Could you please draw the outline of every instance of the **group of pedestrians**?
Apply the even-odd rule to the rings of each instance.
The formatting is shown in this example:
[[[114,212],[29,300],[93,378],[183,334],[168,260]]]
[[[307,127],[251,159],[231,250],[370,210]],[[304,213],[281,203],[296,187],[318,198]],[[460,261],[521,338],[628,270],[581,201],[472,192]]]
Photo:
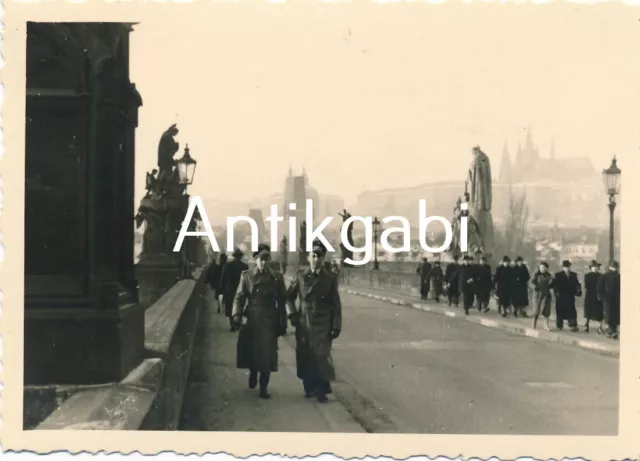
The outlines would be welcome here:
[[[269,245],[261,243],[253,254],[255,265],[251,270],[242,260],[242,252],[236,248],[233,255],[235,260],[226,263],[212,262],[207,271],[207,280],[216,297],[221,295],[232,333],[238,331],[236,363],[237,368],[249,370],[248,386],[251,390],[259,386],[259,397],[270,398],[268,389],[271,373],[278,371],[278,338],[286,335],[288,325],[295,327],[297,377],[301,380],[305,398],[315,398],[324,404],[332,392],[330,382],[336,379],[331,355],[332,343],[341,333],[342,323],[342,310],[336,273],[325,262],[327,250],[320,240],[316,240],[308,257],[309,268],[298,271],[287,289],[283,274],[275,269],[271,261],[271,250]]]
[[[572,333],[579,331],[577,319],[576,298],[583,297],[583,287],[576,273],[571,270],[572,264],[569,260],[562,261],[562,269],[554,274],[550,273],[548,262],[542,261],[533,276],[519,255],[515,260],[505,255],[494,273],[484,254],[476,264],[471,256],[464,255],[461,262],[456,256],[443,272],[439,260],[431,264],[425,256],[417,269],[420,279],[420,293],[423,300],[428,299],[429,292],[433,291],[435,301],[440,303],[440,297],[446,293],[448,305],[458,307],[461,300],[466,316],[474,306],[481,312],[488,312],[491,296],[495,298],[499,315],[505,317],[511,313],[515,317],[529,317],[525,309],[529,306],[529,290],[534,291],[533,308],[533,329],[537,328],[541,316],[544,320],[544,327],[548,332],[552,298],[555,298],[556,329],[562,330],[566,321]],[[589,332],[591,320],[599,323],[597,332],[615,339],[619,336],[618,329],[620,322],[620,280],[619,265],[617,261],[611,261],[605,274],[600,272],[601,264],[592,260],[588,273],[584,277],[584,331]]]

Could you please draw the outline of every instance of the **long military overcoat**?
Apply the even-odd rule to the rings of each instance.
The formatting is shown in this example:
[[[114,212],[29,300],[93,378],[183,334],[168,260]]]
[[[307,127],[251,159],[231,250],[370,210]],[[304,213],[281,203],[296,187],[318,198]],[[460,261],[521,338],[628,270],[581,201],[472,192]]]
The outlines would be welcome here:
[[[296,353],[297,375],[300,379],[319,379],[327,381],[335,380],[335,370],[332,358],[332,330],[342,330],[342,311],[336,274],[322,268],[316,276],[310,269],[298,271],[287,292],[287,311],[290,316],[297,314],[299,321],[296,327]],[[299,300],[299,309],[295,304]]]
[[[512,301],[512,278],[513,268],[501,265],[496,267],[493,283],[498,301],[499,305],[504,306],[510,306]]]
[[[234,259],[225,264],[222,270],[220,284],[220,288],[225,308],[225,314],[227,317],[231,317],[233,308],[234,300],[236,294],[239,286],[242,272],[243,272],[249,269],[248,265],[239,259]]]
[[[575,296],[581,296],[582,288],[580,284],[576,273],[571,271],[567,275],[564,271],[560,271],[555,274],[553,282],[556,308],[556,314],[564,319],[577,319],[576,305]]]
[[[596,321],[603,321],[603,305],[598,292],[600,280],[602,276],[602,274],[598,272],[589,272],[584,275],[584,286],[585,290],[584,307],[584,315],[585,319]]]
[[[523,263],[522,265],[513,267],[512,270],[512,276],[511,283],[512,281],[511,301],[514,307],[524,307],[529,305],[528,286],[529,288],[530,274],[528,269]]]
[[[286,289],[282,274],[270,269],[260,271],[253,269],[242,272],[233,308],[233,316],[240,315],[247,317],[247,323],[241,327],[238,334],[237,353],[237,367],[241,369],[248,369],[263,372],[278,372],[278,337],[285,333],[287,324],[286,307]]]
[[[604,319],[609,326],[618,326],[620,322],[620,273],[617,271],[608,271],[602,275],[599,285],[599,292],[603,302],[604,314]]]

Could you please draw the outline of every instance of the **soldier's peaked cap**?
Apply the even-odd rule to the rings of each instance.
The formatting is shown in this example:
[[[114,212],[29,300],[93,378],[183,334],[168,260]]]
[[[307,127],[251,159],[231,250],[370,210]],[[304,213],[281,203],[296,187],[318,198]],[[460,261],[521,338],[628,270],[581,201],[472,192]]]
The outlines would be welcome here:
[[[325,245],[323,244],[321,240],[317,239],[313,241],[312,246],[313,251],[319,251],[321,252],[323,256],[327,254],[327,249]]]
[[[568,260],[564,260],[562,263],[562,267],[571,267],[572,265],[570,261]]]
[[[271,251],[270,245],[262,243],[258,245],[258,247],[257,251],[253,252],[253,257],[255,258],[264,255],[270,255]]]
[[[505,255],[502,260],[504,262],[510,262],[510,260],[509,256],[507,256]]]

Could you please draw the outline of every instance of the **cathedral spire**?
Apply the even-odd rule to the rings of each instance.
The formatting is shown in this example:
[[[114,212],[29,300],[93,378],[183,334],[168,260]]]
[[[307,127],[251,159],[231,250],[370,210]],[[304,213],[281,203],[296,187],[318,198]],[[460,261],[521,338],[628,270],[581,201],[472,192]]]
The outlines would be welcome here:
[[[511,159],[509,154],[506,139],[504,143],[499,174],[500,182],[507,183],[511,181]]]
[[[289,165],[288,176],[291,177],[293,176],[292,166],[291,164]]]
[[[533,145],[531,129],[530,125],[528,125],[527,128],[527,134],[526,139],[525,148],[527,151],[531,151],[533,149]]]

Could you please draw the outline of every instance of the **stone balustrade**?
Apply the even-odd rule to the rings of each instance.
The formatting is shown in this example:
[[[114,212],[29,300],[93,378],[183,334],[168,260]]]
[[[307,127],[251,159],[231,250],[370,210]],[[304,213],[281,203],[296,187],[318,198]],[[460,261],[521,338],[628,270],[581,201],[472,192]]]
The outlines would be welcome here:
[[[145,311],[145,343],[146,359],[121,382],[94,386],[78,386],[73,394],[64,401],[51,415],[38,425],[35,429],[162,430],[175,430],[178,426],[187,381],[199,316],[206,292],[205,278],[203,269],[195,269],[194,280],[181,280]]]

